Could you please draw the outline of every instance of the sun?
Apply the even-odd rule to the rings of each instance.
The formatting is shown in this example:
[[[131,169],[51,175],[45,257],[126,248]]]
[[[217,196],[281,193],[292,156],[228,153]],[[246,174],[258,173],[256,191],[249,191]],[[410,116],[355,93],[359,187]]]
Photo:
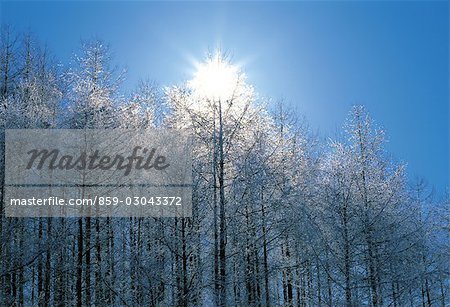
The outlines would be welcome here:
[[[192,80],[188,83],[190,88],[198,95],[211,100],[219,100],[224,101],[232,98],[234,92],[239,82],[239,71],[238,67],[231,64],[229,62],[220,52],[216,52],[213,56],[211,56],[204,62],[196,65],[197,69]]]

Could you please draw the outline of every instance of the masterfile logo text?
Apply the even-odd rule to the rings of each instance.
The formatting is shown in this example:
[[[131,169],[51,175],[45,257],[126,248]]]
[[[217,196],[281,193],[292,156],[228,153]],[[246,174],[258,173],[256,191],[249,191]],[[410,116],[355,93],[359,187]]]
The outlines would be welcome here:
[[[12,129],[6,131],[5,156],[5,212],[7,216],[187,216],[191,215],[191,186],[192,180],[191,139],[188,133],[168,130],[96,129]],[[56,205],[54,199],[59,199]]]

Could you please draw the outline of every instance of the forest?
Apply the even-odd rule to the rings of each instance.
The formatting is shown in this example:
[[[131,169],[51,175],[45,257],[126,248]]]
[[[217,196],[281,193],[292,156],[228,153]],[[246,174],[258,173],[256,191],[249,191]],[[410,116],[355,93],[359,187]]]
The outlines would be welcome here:
[[[31,33],[19,33],[4,25],[0,34],[0,85],[1,161],[0,276],[0,306],[315,306],[450,306],[449,196],[436,194],[425,178],[410,179],[405,163],[397,161],[386,149],[386,133],[372,118],[363,105],[351,108],[340,132],[325,139],[315,134],[304,119],[280,100],[261,97],[239,70],[230,97],[206,97],[196,79],[181,84],[162,87],[154,80],[142,79],[131,92],[122,88],[127,72],[115,64],[109,44],[97,39],[83,41],[69,63],[61,63],[55,55]],[[5,129],[31,129],[189,129],[194,141],[193,162],[192,217],[180,218],[154,217],[18,218],[6,217],[3,211]],[[228,61],[227,57],[211,55],[205,61]]]

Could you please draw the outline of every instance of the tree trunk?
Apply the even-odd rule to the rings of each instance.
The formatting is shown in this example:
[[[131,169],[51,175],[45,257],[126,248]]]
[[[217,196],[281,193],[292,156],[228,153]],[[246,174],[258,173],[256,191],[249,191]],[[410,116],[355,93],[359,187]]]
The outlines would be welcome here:
[[[263,186],[261,189],[261,200],[262,222],[263,244],[263,257],[264,277],[265,299],[265,305],[266,307],[270,307],[270,296],[269,275],[268,255],[267,242],[267,234],[266,223],[265,208],[263,200]]]
[[[347,202],[344,198],[343,210],[342,214],[343,218],[344,244],[344,267],[345,283],[345,287],[346,307],[352,307],[351,284],[351,279],[350,272],[351,268],[350,257],[350,246],[348,230],[348,211]]]
[[[52,234],[52,218],[50,217],[48,218],[47,219],[47,247],[46,256],[45,277],[45,291],[44,302],[44,306],[48,306],[51,305],[50,302],[51,288],[52,290],[51,283],[51,256],[52,258],[51,252],[52,246],[50,245]]]
[[[85,227],[86,237],[85,260],[86,264],[85,275],[85,305],[88,306],[91,304],[91,250],[91,217],[86,217],[86,222]]]
[[[219,149],[219,200],[219,265],[220,287],[220,301],[219,306],[222,307],[227,305],[226,296],[226,248],[227,240],[225,214],[225,198],[224,175],[224,160],[223,129],[222,114],[221,103],[219,99],[219,145],[218,143]]]
[[[83,306],[82,295],[82,290],[83,260],[83,222],[81,216],[78,220],[78,232],[77,259],[77,280],[76,285],[77,301],[77,305],[78,307],[82,307]]]
[[[101,251],[101,241],[100,234],[101,236],[100,227],[100,219],[98,216],[95,220],[95,237],[96,243],[95,241],[96,249],[96,254],[95,277],[95,306],[99,306],[102,301],[103,303],[103,292],[101,284],[102,262]]]

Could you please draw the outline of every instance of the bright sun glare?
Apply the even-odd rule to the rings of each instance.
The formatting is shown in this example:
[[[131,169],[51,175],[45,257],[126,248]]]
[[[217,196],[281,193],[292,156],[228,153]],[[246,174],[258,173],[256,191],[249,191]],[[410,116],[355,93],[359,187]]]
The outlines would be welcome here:
[[[206,62],[198,64],[196,73],[194,74],[194,78],[189,82],[189,86],[194,90],[196,94],[209,99],[216,100],[225,100],[230,99],[238,83],[239,77],[239,68],[230,64],[227,60],[220,52],[216,52],[214,55],[208,58]]]

